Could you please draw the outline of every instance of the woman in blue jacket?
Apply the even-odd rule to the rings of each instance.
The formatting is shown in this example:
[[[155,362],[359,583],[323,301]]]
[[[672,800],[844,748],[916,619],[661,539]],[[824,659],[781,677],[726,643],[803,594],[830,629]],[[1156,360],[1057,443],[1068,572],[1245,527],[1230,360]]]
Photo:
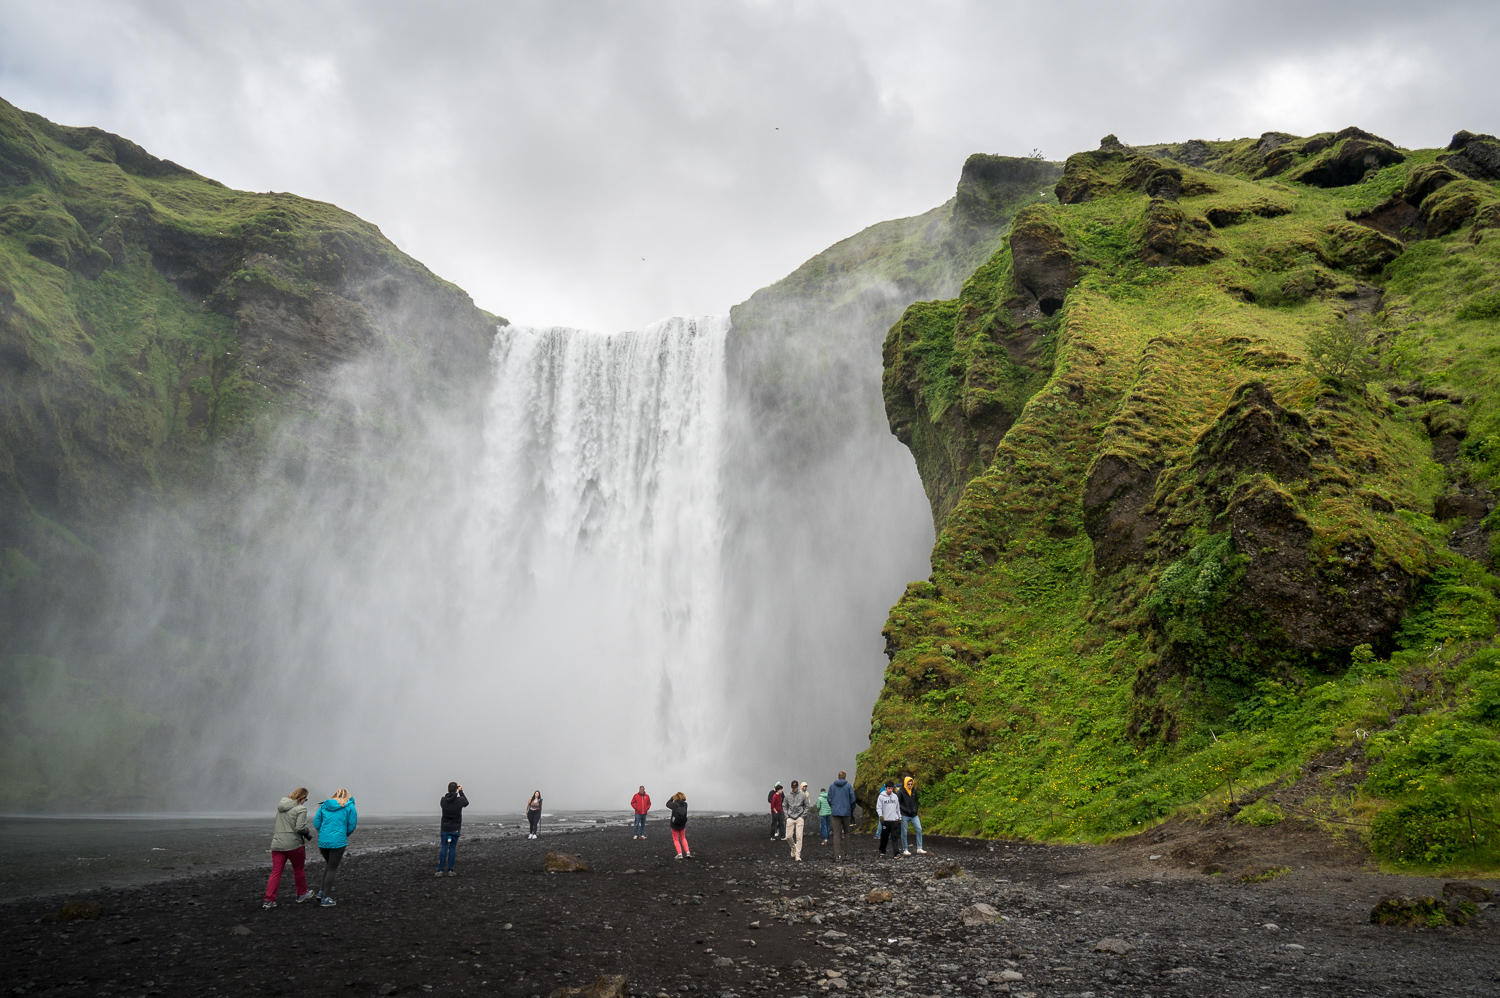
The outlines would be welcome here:
[[[322,906],[334,906],[336,902],[331,895],[337,872],[350,836],[354,833],[357,826],[357,813],[354,800],[346,789],[341,788],[320,806],[313,823],[318,832],[318,846],[325,863],[320,892]]]

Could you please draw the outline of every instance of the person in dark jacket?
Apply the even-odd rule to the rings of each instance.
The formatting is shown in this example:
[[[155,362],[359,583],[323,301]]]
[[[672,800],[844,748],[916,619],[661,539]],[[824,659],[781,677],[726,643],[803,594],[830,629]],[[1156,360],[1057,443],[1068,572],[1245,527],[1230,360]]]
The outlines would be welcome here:
[[[917,854],[924,854],[922,825],[918,814],[919,800],[913,777],[907,775],[896,792],[901,816],[901,854],[910,857],[911,852],[908,846],[908,824],[914,826],[916,835]]]
[[[782,784],[778,782],[768,794],[768,803],[770,804],[772,840],[785,839],[785,817],[783,804],[784,798]]]
[[[456,876],[454,869],[457,842],[460,836],[462,820],[462,809],[469,804],[461,785],[455,782],[449,782],[448,791],[440,800],[441,819],[440,826],[440,849],[436,876]]]
[[[841,862],[848,845],[848,837],[852,821],[855,801],[853,787],[847,780],[847,773],[840,771],[837,779],[828,787],[828,799],[833,832],[834,858],[836,862]]]
[[[688,822],[688,806],[684,793],[678,792],[669,799],[667,806],[671,814],[670,826],[673,843],[676,849],[676,859],[691,858],[691,854],[685,830]]]

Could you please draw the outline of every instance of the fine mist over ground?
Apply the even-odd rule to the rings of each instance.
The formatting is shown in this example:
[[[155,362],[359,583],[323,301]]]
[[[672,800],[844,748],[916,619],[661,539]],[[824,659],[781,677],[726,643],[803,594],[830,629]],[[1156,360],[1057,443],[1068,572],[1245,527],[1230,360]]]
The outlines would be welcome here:
[[[916,467],[886,430],[880,404],[880,338],[910,301],[956,291],[963,276],[992,252],[1016,205],[1047,198],[1055,164],[979,156],[966,163],[956,199],[922,217],[881,224],[832,248],[724,318],[677,318],[625,334],[515,327],[482,313],[351,215],[287,195],[241,195],[96,130],[67,129],[11,110],[7,175],[8,389],[3,736],[0,799],[8,810],[256,809],[291,786],[349,787],[368,811],[424,810],[448,779],[460,779],[482,810],[514,810],[537,787],[553,807],[622,806],[635,786],[688,791],[701,807],[758,807],[765,784],[852,769],[882,672],[879,624],[909,576],[924,574],[931,533]],[[127,226],[113,209],[121,189],[153,206]],[[57,349],[37,351],[39,330]]]

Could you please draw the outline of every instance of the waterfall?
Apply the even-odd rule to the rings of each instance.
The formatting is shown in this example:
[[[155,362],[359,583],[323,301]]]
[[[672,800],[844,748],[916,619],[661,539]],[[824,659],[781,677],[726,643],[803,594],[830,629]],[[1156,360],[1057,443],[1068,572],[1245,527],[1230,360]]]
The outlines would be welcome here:
[[[667,767],[686,776],[717,764],[724,730],[721,653],[722,474],[725,396],[724,346],[729,320],[715,317],[670,318],[641,330],[609,334],[564,328],[503,327],[492,350],[493,384],[484,413],[483,456],[478,472],[464,554],[476,604],[470,610],[471,631],[482,644],[470,653],[511,677],[530,672],[524,687],[569,691],[571,723],[597,726],[589,741],[611,744],[617,762]]]

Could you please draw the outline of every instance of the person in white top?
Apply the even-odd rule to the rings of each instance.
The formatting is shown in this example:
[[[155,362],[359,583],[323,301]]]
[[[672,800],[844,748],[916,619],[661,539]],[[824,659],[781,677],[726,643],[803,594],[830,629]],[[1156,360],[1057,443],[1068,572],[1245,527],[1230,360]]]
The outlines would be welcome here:
[[[876,802],[876,811],[881,824],[879,851],[884,856],[887,844],[891,844],[893,858],[899,855],[899,846],[895,836],[899,836],[899,829],[901,822],[900,806],[894,782],[887,780]]]

